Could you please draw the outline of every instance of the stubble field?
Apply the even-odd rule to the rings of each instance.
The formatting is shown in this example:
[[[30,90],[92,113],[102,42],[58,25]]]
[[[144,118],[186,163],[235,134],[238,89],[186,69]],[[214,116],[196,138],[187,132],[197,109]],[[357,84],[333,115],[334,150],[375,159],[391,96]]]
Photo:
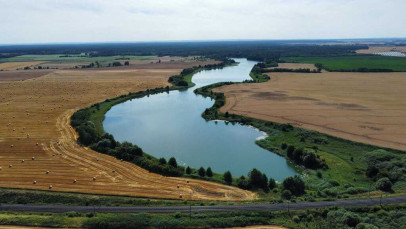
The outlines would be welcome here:
[[[265,83],[255,84],[239,84],[222,87],[214,90],[226,93],[226,105],[221,108],[221,112],[228,112],[281,123],[290,123],[296,126],[317,131],[353,141],[397,149],[406,150],[406,99],[406,90],[404,86],[406,82],[406,73],[352,73],[324,72],[315,74],[287,73],[270,73],[271,80]]]
[[[77,110],[103,100],[132,92],[170,85],[167,83],[168,77],[179,73],[185,68],[197,65],[203,65],[211,62],[184,61],[178,60],[152,64],[144,62],[128,68],[93,69],[89,70],[58,70],[37,78],[29,79],[22,81],[0,81],[0,167],[0,187],[48,190],[88,193],[122,195],[158,198],[168,198],[179,199],[181,194],[183,199],[222,200],[230,200],[234,201],[256,199],[256,194],[236,188],[220,184],[191,179],[188,184],[186,179],[166,177],[149,172],[131,163],[124,162],[81,146],[76,143],[77,134],[70,125],[70,117]]]

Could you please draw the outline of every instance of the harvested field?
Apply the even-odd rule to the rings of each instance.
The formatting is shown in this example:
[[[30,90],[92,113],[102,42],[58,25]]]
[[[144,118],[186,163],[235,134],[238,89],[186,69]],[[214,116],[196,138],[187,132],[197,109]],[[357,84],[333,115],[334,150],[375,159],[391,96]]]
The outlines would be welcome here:
[[[30,79],[37,78],[44,75],[48,74],[53,71],[51,70],[21,70],[17,71],[13,70],[14,71],[0,71],[0,81],[18,81]]]
[[[0,70],[14,70],[23,69],[25,67],[31,67],[36,66],[43,63],[44,62],[37,61],[34,61],[30,62],[12,62],[0,63]]]
[[[313,65],[315,64],[311,64],[295,63],[280,63],[279,62],[278,67],[274,67],[268,68],[266,69],[284,68],[289,69],[304,69],[317,70],[317,68]]]
[[[337,73],[326,72],[315,74],[285,73],[270,73],[271,80],[265,83],[255,84],[240,84],[221,87],[214,90],[224,92],[227,98],[225,106],[221,108],[221,112],[228,112],[281,123],[290,123],[296,126],[321,132],[354,141],[402,150],[406,150],[406,88],[406,73]]]
[[[0,81],[0,113],[1,117],[0,126],[0,187],[5,187],[88,193],[122,195],[179,199],[180,193],[184,199],[189,199],[192,191],[192,199],[213,200],[247,200],[256,198],[255,194],[237,188],[199,180],[191,180],[187,184],[187,179],[166,177],[149,172],[133,164],[118,160],[110,156],[98,153],[88,148],[80,146],[76,142],[77,134],[70,125],[70,117],[77,110],[103,100],[132,92],[151,88],[167,86],[169,76],[180,73],[182,69],[196,65],[202,65],[214,62],[175,62],[156,64],[157,68],[118,69],[66,70],[59,70],[38,78],[22,81]]]
[[[368,48],[370,49],[360,49],[356,51],[357,53],[362,54],[372,54],[380,52],[401,52],[406,53],[406,46],[372,46]]]

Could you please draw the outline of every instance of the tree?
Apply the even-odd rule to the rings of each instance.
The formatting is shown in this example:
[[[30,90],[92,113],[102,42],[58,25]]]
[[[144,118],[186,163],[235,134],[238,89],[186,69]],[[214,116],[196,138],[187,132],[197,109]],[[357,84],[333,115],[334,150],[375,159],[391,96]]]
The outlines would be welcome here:
[[[276,186],[276,181],[272,178],[270,178],[269,183],[269,189],[271,190],[275,188]]]
[[[292,193],[288,190],[284,190],[281,194],[281,198],[284,200],[287,200],[288,201],[287,203],[288,209],[288,213],[290,214],[289,210],[289,200],[290,201],[292,197]]]
[[[305,185],[302,179],[296,175],[293,177],[291,177],[291,176],[284,179],[283,184],[283,189],[285,190],[289,190],[292,194],[296,196],[300,196],[304,194],[305,192]]]
[[[190,167],[188,165],[186,169],[186,174],[191,174],[191,172],[192,172]]]
[[[125,61],[124,65],[127,66],[129,66],[130,62],[129,64],[129,61]]]
[[[224,174],[224,179],[226,183],[230,185],[232,182],[232,176],[230,171],[226,171]]]
[[[209,177],[212,177],[213,175],[213,173],[210,167],[208,167],[206,171],[206,175]]]
[[[177,168],[177,162],[175,158],[173,157],[171,157],[168,162],[169,165],[173,167]]]
[[[206,172],[204,168],[202,167],[200,167],[199,171],[198,169],[198,174],[202,177],[204,177],[206,174]]]
[[[293,145],[289,145],[287,149],[287,156],[290,158],[292,158],[293,154],[294,150],[295,152],[295,147]]]
[[[264,190],[265,192],[269,191],[268,186],[268,180],[265,174],[264,174],[257,169],[255,167],[253,170],[252,169],[248,175],[248,177],[249,183],[252,188],[260,188]]]
[[[159,163],[162,165],[166,164],[167,163],[166,159],[162,157],[162,158],[159,159]]]
[[[386,177],[379,179],[376,183],[376,188],[381,191],[381,204],[382,202],[382,198],[383,192],[391,192],[392,190],[392,184],[390,180]]]

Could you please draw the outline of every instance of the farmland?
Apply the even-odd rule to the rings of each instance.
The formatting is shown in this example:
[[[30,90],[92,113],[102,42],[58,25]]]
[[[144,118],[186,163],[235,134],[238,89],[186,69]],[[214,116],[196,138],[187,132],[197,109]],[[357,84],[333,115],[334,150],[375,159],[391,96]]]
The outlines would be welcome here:
[[[247,200],[256,198],[255,194],[232,187],[204,181],[187,180],[183,178],[170,178],[151,173],[133,164],[121,161],[79,145],[76,141],[77,135],[70,125],[70,117],[76,110],[110,98],[136,91],[165,86],[169,85],[167,81],[169,76],[177,74],[185,68],[213,62],[211,61],[203,62],[180,59],[165,62],[153,64],[143,62],[133,68],[96,69],[82,70],[57,70],[40,77],[23,81],[0,81],[0,96],[2,105],[0,111],[2,118],[0,122],[0,167],[0,186],[5,187],[86,193],[107,194],[176,199],[183,195],[185,199],[220,200]]]
[[[0,59],[0,62],[17,62],[38,61],[42,61],[65,62],[104,62],[127,59],[125,60],[148,60],[153,58],[155,56],[111,56],[95,57],[91,57],[87,55],[84,54],[76,55],[54,54],[50,55],[24,55],[8,58],[4,58]]]
[[[282,59],[288,62],[304,63],[308,63],[312,64],[321,63],[323,66],[323,68],[329,71],[358,71],[363,68],[371,70],[378,69],[386,69],[394,71],[406,71],[406,59],[401,57],[393,57],[371,56],[357,55],[355,56],[326,57],[285,57]]]
[[[217,91],[225,92],[227,104],[220,111],[239,114],[261,119],[282,123],[289,123],[304,128],[318,131],[342,138],[365,143],[403,150],[406,150],[406,135],[405,128],[399,128],[399,125],[406,126],[406,105],[405,101],[406,93],[404,88],[406,77],[406,73],[332,73],[326,72],[313,74],[287,73],[270,73],[271,80],[261,84],[241,84],[223,87]]]

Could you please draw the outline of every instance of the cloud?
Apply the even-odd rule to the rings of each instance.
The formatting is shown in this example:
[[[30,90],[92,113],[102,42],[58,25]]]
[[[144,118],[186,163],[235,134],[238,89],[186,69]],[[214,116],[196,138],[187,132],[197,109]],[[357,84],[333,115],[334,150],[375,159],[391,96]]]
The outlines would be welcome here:
[[[406,15],[403,11],[406,7],[406,0],[332,0],[328,1],[320,0],[200,0],[67,0],[0,0],[0,28],[1,34],[0,43],[80,42],[131,41],[229,39],[309,39],[334,38],[402,37],[406,37]]]

